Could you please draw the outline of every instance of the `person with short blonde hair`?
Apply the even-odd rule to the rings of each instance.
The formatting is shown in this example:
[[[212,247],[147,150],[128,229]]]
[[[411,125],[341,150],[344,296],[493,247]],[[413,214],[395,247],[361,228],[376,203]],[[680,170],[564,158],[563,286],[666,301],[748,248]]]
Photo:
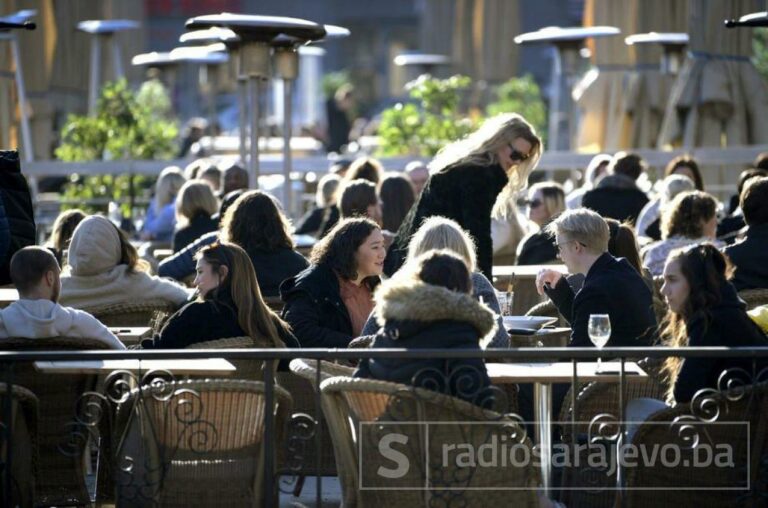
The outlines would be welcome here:
[[[528,193],[527,205],[528,219],[538,226],[538,230],[529,233],[519,244],[517,254],[516,264],[521,265],[546,264],[556,261],[557,253],[552,244],[549,234],[546,230],[546,225],[559,215],[566,209],[565,198],[565,190],[561,184],[551,181],[537,183],[531,186]]]
[[[141,240],[152,240],[162,242],[170,242],[175,228],[175,206],[174,202],[177,194],[185,182],[184,176],[180,168],[173,166],[168,166],[160,173],[155,188],[155,196],[148,207],[146,217],[140,232]]]
[[[547,227],[550,234],[569,242],[576,242],[580,244],[593,255],[598,255],[607,252],[610,235],[607,223],[599,214],[584,208],[565,212]],[[562,253],[562,246],[558,240],[558,246]]]
[[[183,185],[176,199],[176,207],[177,227],[172,240],[172,248],[174,253],[179,251],[202,235],[218,229],[218,223],[211,216],[218,211],[219,204],[210,185],[201,179],[195,179],[187,182]]]

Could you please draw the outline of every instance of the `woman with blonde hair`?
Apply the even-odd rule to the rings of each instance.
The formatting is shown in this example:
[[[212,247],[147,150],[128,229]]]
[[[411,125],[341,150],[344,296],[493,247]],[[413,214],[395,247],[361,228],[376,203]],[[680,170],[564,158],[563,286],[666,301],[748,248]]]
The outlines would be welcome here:
[[[497,328],[494,335],[490,337],[485,347],[509,347],[509,337],[504,328],[501,316],[501,310],[492,284],[482,273],[477,271],[475,248],[474,242],[468,233],[461,228],[455,221],[440,216],[428,218],[417,231],[409,244],[406,264],[429,252],[436,251],[448,251],[459,256],[466,264],[471,276],[472,288],[472,296],[477,300],[485,303],[497,316]],[[366,323],[361,335],[367,336],[377,332],[376,318],[372,315]]]
[[[177,225],[172,240],[172,247],[174,254],[204,234],[218,229],[218,222],[211,217],[218,211],[219,204],[210,185],[201,179],[187,181],[182,187],[176,199],[176,221]]]
[[[251,261],[245,250],[234,244],[216,242],[200,250],[197,255],[196,277],[194,283],[198,291],[198,299],[185,306],[169,318],[162,330],[152,339],[142,342],[142,349],[161,349],[184,348],[195,343],[225,338],[249,336],[262,347],[298,347],[298,342],[291,332],[289,326],[268,307],[263,299]]]
[[[71,238],[78,224],[88,216],[81,209],[72,209],[61,212],[53,223],[51,236],[48,244],[50,249],[58,261],[60,266],[63,266],[64,252],[68,249]]]
[[[532,126],[520,115],[506,112],[486,120],[474,133],[443,148],[428,165],[431,175],[421,195],[406,217],[397,233],[395,241],[389,250],[385,264],[385,273],[391,276],[404,262],[409,240],[425,218],[438,215],[453,219],[476,240],[478,263],[481,272],[490,278],[492,267],[491,213],[497,199],[505,200],[526,185],[528,176],[538,163],[543,149],[542,143]]]
[[[158,178],[155,189],[155,195],[148,208],[146,217],[140,232],[140,239],[147,241],[170,242],[174,231],[176,214],[174,202],[179,191],[185,182],[184,174],[179,167],[171,166],[164,169]]]
[[[558,259],[557,249],[550,234],[545,229],[546,225],[566,210],[565,193],[564,188],[557,182],[541,182],[531,186],[528,193],[527,206],[529,220],[540,228],[531,233],[522,240],[518,248],[516,264],[521,265],[532,265],[552,263]]]

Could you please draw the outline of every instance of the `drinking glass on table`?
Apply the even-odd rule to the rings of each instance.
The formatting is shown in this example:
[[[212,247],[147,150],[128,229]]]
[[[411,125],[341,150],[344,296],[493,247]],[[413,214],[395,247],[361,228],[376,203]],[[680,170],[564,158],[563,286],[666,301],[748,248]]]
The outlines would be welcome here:
[[[599,349],[601,349],[605,346],[609,339],[611,334],[611,327],[609,315],[605,314],[591,314],[589,318],[588,329],[588,334],[593,344]],[[598,358],[597,363],[597,372],[601,372],[601,358]]]

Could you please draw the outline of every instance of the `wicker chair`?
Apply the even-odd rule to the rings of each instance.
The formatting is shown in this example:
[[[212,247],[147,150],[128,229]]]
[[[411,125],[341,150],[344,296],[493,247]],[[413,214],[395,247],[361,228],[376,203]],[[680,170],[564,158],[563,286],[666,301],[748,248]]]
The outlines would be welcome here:
[[[480,506],[538,506],[535,491],[538,484],[538,474],[532,463],[524,467],[517,466],[469,468],[456,466],[452,459],[444,463],[445,446],[460,444],[473,446],[476,451],[482,444],[507,442],[520,444],[530,450],[530,441],[521,432],[521,427],[497,413],[483,409],[462,400],[425,389],[370,379],[337,377],[323,381],[321,388],[324,408],[338,458],[343,464],[342,470],[350,475],[342,484],[344,506],[422,506],[445,505]],[[367,460],[366,454],[377,451],[384,435],[401,434],[407,438],[406,446],[397,447],[397,452],[409,458],[409,468],[401,478],[387,480],[377,472],[384,465],[378,456]],[[441,422],[429,427],[429,442],[425,441],[425,426],[416,422]],[[522,490],[494,490],[494,488],[518,488]],[[390,487],[397,490],[386,490],[386,496],[379,489]],[[492,425],[473,425],[469,422],[488,423]],[[423,455],[426,449],[430,453],[427,461]],[[422,489],[428,476],[428,489]],[[421,490],[400,490],[408,487]]]
[[[751,289],[739,291],[738,295],[747,305],[747,310],[751,310],[759,306],[768,304],[768,289]]]
[[[142,506],[154,505],[168,507],[204,506],[209,507],[259,507],[264,505],[265,487],[263,483],[264,444],[267,439],[279,442],[291,408],[291,397],[285,390],[275,385],[275,436],[264,436],[265,386],[260,381],[209,379],[168,382],[163,391],[167,396],[153,396],[149,386],[134,390],[126,403],[129,408],[118,420],[128,422],[124,439],[115,458],[116,464],[132,463],[132,470],[117,469],[118,506]],[[272,488],[277,500],[276,483]]]
[[[586,506],[591,507],[613,507],[616,493],[607,489],[616,485],[615,472],[609,475],[590,466],[585,455],[576,462],[577,466],[563,468],[562,487],[572,489],[577,488],[582,490],[563,490],[560,500],[570,507]],[[619,402],[619,383],[591,382],[577,386],[576,412],[574,419],[576,426],[564,425],[562,429],[562,439],[564,443],[571,443],[576,433],[577,441],[582,441],[589,432],[589,422],[599,414],[609,414],[621,420]],[[648,374],[647,378],[626,383],[624,402],[641,397],[663,399],[666,392],[666,386],[660,381],[662,377],[660,371],[661,363],[656,359],[648,359],[637,362]],[[570,422],[573,414],[572,397],[574,388],[572,385],[563,402],[559,419],[563,422]],[[618,431],[610,427],[611,431]],[[587,490],[587,486],[594,488]]]
[[[14,383],[26,388],[35,394],[39,401],[38,442],[39,457],[38,468],[38,480],[35,490],[36,505],[48,506],[57,505],[83,505],[91,503],[86,486],[83,467],[83,455],[86,449],[89,432],[82,425],[76,424],[76,409],[83,393],[94,388],[97,376],[70,374],[63,375],[39,373],[30,361],[14,365]],[[60,337],[39,339],[13,338],[0,340],[0,349],[5,350],[102,350],[107,348],[105,343],[93,339]]]
[[[244,336],[240,337],[226,338],[190,344],[186,349],[237,349],[268,348],[273,347],[265,342],[255,341],[251,336]],[[261,360],[241,359],[231,359],[230,361],[236,368],[236,377],[239,379],[245,379],[257,381],[263,381],[264,377],[264,366],[265,362]],[[273,373],[276,366],[276,361],[273,366]]]
[[[741,397],[734,401],[721,392],[708,400],[716,402],[719,413],[714,422],[695,425],[701,443],[709,443],[716,455],[719,446],[728,445],[731,451],[730,460],[736,467],[718,467],[714,460],[707,468],[691,460],[692,450],[681,447],[680,462],[672,471],[660,461],[645,467],[638,461],[638,467],[627,468],[626,480],[625,506],[631,508],[652,506],[656,508],[678,508],[682,506],[710,507],[765,506],[768,489],[768,384],[762,383],[747,388]],[[701,422],[700,416],[693,416],[691,404],[680,404],[675,407],[657,412],[638,427],[632,442],[647,449],[672,444],[686,444],[681,438],[684,432],[691,438],[691,431],[671,424],[678,417],[687,423],[692,420]],[[741,422],[729,425],[724,422]],[[727,488],[740,490],[718,490]]]
[[[166,300],[146,300],[139,302],[129,302],[89,307],[83,309],[107,326],[138,327],[151,327],[155,330],[159,330],[162,324],[176,309],[174,304]]]
[[[38,472],[38,411],[39,403],[37,397],[30,391],[20,386],[14,385],[10,387],[4,383],[0,383],[0,424],[6,431],[11,429],[10,443],[4,441],[5,433],[0,434],[0,460],[7,469],[9,450],[12,455],[11,467],[0,473],[0,499],[4,499],[5,474],[11,474],[12,491],[7,495],[13,506],[32,506],[34,502],[34,495]],[[5,407],[9,401],[10,421],[5,420]]]

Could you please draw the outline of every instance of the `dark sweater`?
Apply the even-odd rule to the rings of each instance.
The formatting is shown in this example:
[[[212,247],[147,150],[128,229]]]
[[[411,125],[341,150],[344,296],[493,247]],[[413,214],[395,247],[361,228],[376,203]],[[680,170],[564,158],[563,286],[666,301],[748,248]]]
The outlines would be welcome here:
[[[479,269],[490,281],[492,277],[493,253],[491,231],[491,211],[498,196],[508,182],[508,177],[499,164],[489,166],[461,165],[451,167],[430,176],[422,193],[405,218],[385,259],[385,273],[390,276],[403,264],[411,238],[427,217],[441,216],[454,220],[474,238],[477,248],[477,264]]]
[[[188,245],[207,233],[218,230],[218,222],[203,212],[194,216],[192,220],[186,226],[175,231],[172,240],[172,249],[175,254]]]
[[[724,249],[724,253],[729,257],[735,268],[732,281],[737,291],[749,289],[768,288],[768,257],[768,224],[750,226],[747,230],[745,239]]]
[[[2,235],[2,243],[6,245],[4,252],[0,252],[3,258],[0,264],[0,285],[10,284],[9,266],[12,255],[23,247],[34,245],[36,240],[36,228],[31,197],[27,182],[21,171],[18,152],[9,150],[0,152],[0,199],[3,205],[7,222],[7,230]]]

